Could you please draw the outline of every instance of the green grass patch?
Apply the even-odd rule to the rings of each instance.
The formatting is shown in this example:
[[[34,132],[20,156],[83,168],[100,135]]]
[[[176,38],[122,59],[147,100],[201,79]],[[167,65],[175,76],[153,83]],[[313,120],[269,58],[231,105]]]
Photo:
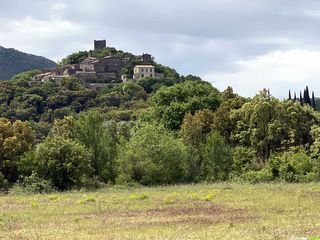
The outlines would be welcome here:
[[[296,236],[320,236],[320,213],[317,209],[320,203],[320,184],[259,184],[255,185],[220,183],[222,184],[167,186],[169,187],[137,187],[133,188],[115,187],[101,189],[94,192],[75,192],[57,193],[45,195],[30,195],[20,194],[1,195],[0,200],[0,239],[100,239],[214,239],[242,239],[240,240],[267,239],[272,240],[277,239],[286,240]],[[309,240],[315,240],[320,238],[314,237]]]

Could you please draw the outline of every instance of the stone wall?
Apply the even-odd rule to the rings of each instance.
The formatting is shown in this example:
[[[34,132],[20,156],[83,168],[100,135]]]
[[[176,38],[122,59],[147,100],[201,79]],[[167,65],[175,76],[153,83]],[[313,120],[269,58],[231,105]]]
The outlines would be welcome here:
[[[120,74],[121,69],[125,66],[122,58],[118,57],[105,57],[103,61],[107,62],[106,63],[106,71],[109,72],[113,72],[119,74]]]
[[[94,40],[94,50],[106,48],[106,40]]]

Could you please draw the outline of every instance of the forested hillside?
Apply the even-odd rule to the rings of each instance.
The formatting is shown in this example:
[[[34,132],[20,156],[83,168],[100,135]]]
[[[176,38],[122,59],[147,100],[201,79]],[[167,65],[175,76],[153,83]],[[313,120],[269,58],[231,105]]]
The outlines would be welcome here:
[[[107,184],[130,184],[155,185],[185,183],[226,181],[268,182],[273,181],[304,182],[320,180],[320,116],[312,107],[296,99],[280,100],[276,98],[267,90],[263,90],[252,98],[244,98],[233,92],[231,87],[220,93],[215,87],[195,76],[181,76],[173,69],[161,65],[165,77],[158,79],[146,78],[114,85],[99,91],[87,89],[75,78],[64,78],[60,85],[52,81],[30,85],[28,80],[38,72],[26,72],[0,84],[0,187],[5,188],[17,183],[27,191],[45,192],[54,189],[65,190],[82,187],[97,187]],[[82,52],[65,58],[63,62],[79,61]]]
[[[50,60],[43,57],[28,54],[18,51],[14,49],[10,49],[4,48],[0,46],[0,80],[7,80],[11,78],[15,75],[19,73],[31,70],[37,69],[41,69],[52,68],[56,66],[56,63]]]

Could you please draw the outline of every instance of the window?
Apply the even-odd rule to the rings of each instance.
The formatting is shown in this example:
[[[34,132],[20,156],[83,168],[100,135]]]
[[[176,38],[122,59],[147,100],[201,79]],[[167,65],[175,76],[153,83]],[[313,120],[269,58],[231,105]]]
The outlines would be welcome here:
[[[149,69],[147,68],[146,68],[146,69],[147,74]]]
[[[144,70],[145,69],[141,68],[141,72],[144,72]]]
[[[150,74],[150,77],[153,78],[153,74]]]
[[[152,67],[150,70],[151,74],[153,71]]]
[[[144,78],[144,74],[141,74],[141,78]]]

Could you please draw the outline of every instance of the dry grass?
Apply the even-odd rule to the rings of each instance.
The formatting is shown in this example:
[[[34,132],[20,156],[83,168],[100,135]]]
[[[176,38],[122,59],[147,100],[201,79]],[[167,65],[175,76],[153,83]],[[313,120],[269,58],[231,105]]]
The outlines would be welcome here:
[[[255,185],[237,184],[217,184],[215,185],[191,185],[151,188],[136,188],[132,189],[110,188],[88,193],[79,192],[59,193],[48,195],[25,195],[11,194],[4,196],[0,196],[0,239],[163,239],[289,239],[293,237],[315,237],[320,235],[320,212],[318,208],[320,204],[320,184],[276,184],[272,185],[264,184]]]

